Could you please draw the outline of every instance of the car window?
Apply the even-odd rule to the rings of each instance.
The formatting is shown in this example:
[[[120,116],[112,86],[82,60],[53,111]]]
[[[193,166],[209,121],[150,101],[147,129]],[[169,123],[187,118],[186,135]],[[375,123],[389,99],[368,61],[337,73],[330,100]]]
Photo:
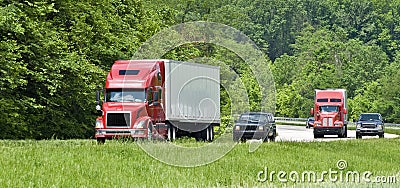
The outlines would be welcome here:
[[[267,119],[268,118],[264,115],[258,114],[243,114],[245,115],[241,115],[239,119],[239,121],[266,121]]]
[[[380,120],[380,116],[377,114],[361,114],[359,119],[361,120],[359,121],[367,121],[376,120]]]

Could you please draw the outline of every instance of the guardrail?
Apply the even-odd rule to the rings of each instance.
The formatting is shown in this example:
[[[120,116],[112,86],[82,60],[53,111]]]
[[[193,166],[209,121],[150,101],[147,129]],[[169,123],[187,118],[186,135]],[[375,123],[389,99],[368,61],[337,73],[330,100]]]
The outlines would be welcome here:
[[[307,118],[295,118],[281,117],[274,117],[275,121],[307,121]]]
[[[297,118],[281,117],[274,117],[275,121],[282,122],[304,122],[304,123],[306,122],[308,118]],[[400,124],[388,123],[383,124],[387,127],[400,127]],[[353,122],[348,122],[349,125],[355,125],[355,123]]]

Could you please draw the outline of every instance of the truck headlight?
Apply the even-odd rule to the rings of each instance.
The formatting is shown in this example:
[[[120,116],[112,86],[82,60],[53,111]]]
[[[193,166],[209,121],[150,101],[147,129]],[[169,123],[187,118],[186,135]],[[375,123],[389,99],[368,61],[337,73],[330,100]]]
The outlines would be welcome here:
[[[317,123],[316,126],[318,127],[322,125]]]
[[[103,126],[102,121],[98,120],[97,121],[96,119],[95,128],[99,129],[97,128],[103,128]]]
[[[263,131],[264,129],[264,127],[263,126],[259,126],[258,129],[259,131]]]
[[[340,126],[342,124],[337,123],[335,124],[333,125],[335,126]]]
[[[377,125],[378,130],[379,129],[382,129],[383,128],[381,124]]]
[[[240,130],[240,126],[235,126],[235,130],[238,130],[236,131]]]
[[[357,129],[361,128],[361,124],[357,124],[356,127]]]

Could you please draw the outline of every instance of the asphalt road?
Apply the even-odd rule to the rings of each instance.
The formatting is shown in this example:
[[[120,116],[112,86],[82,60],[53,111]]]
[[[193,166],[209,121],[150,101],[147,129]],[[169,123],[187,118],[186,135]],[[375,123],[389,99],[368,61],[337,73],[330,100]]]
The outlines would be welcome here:
[[[295,141],[299,142],[320,141],[328,141],[343,140],[356,139],[356,131],[354,130],[348,130],[347,136],[349,137],[346,138],[340,138],[339,139],[337,135],[325,135],[325,137],[324,138],[320,138],[314,139],[313,134],[313,130],[312,128],[308,129],[304,126],[299,126],[281,125],[277,125],[277,132],[278,136],[276,137],[276,141]],[[399,135],[385,133],[385,138],[395,138],[399,136]],[[362,139],[365,139],[378,138],[378,136],[363,136]]]

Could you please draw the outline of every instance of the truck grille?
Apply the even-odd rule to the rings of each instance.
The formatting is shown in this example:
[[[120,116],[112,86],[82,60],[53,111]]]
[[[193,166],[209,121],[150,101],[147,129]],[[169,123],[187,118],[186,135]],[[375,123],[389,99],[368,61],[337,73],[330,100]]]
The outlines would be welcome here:
[[[376,125],[374,124],[363,124],[362,127],[365,128],[376,128]]]
[[[248,130],[257,130],[258,126],[246,126],[245,128],[246,132]]]
[[[107,122],[106,126],[109,127],[129,127],[130,125],[130,113],[107,113]]]
[[[323,121],[323,125],[321,126],[333,126],[333,118],[324,118]]]

